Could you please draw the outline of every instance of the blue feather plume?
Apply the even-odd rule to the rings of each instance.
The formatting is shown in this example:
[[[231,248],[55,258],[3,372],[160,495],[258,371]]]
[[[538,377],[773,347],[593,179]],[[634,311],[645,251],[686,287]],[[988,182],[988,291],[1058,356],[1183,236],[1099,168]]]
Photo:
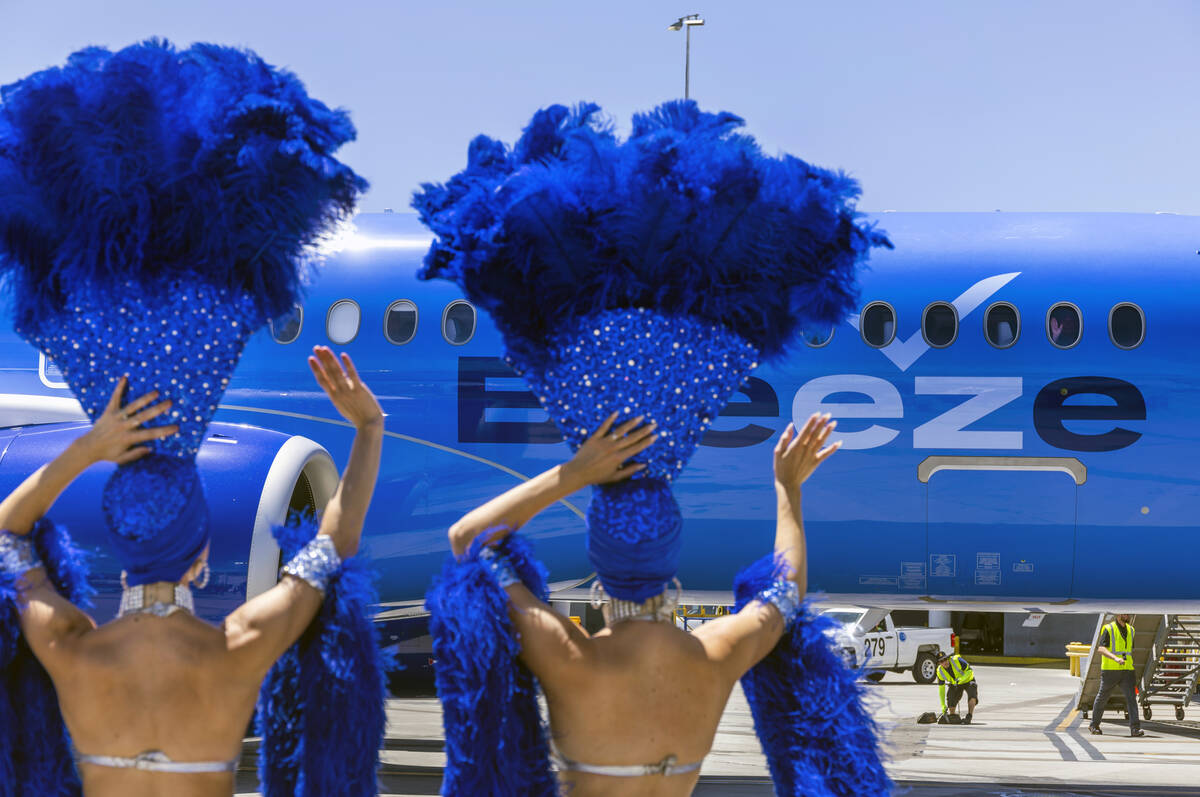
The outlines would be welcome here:
[[[817,615],[806,601],[801,613],[771,652],[741,678],[741,685],[752,711],[756,732],[766,755],[777,795],[784,797],[872,797],[891,794],[892,784],[883,765],[878,728],[865,705],[866,695],[858,670],[849,667],[830,639],[837,626],[830,618]],[[734,581],[735,610],[740,610],[777,579],[786,566],[771,554],[741,570]]]
[[[43,795],[47,797],[77,797],[81,792],[81,785],[73,760],[71,743],[60,711],[56,692],[49,676],[33,654],[21,634],[17,584],[12,574],[0,571],[0,681],[3,687],[0,693],[0,797],[17,797],[21,795]],[[73,544],[67,532],[43,517],[31,531],[33,542],[51,583],[59,593],[80,608],[89,608],[94,591],[88,583],[87,554]]]
[[[200,43],[180,52],[166,41],[154,39],[114,52],[93,46],[73,54],[64,66],[47,69],[0,89],[0,272],[15,292],[18,330],[24,334],[63,310],[67,291],[83,284],[116,296],[127,279],[146,286],[199,276],[215,287],[253,296],[261,323],[288,310],[298,297],[313,245],[351,210],[367,183],[331,154],[356,134],[347,114],[309,97],[296,75],[270,66],[250,51]]]
[[[255,725],[262,739],[259,757],[259,779],[264,797],[365,797],[377,794],[377,768],[385,731],[386,671],[393,662],[382,650],[371,618],[377,601],[373,574],[364,556],[347,558],[340,569],[331,579],[320,611],[304,634],[273,666],[261,686]],[[292,517],[287,524],[272,529],[286,561],[317,534],[317,525],[313,517]]]
[[[559,793],[549,763],[549,751],[537,701],[537,680],[519,659],[520,641],[509,617],[509,599],[486,563],[479,558],[485,533],[477,538],[462,558],[449,557],[426,595],[434,646],[436,687],[442,704],[447,760],[442,787],[442,795],[482,797],[552,797]],[[509,534],[495,547],[508,558],[520,579],[537,598],[547,601],[546,570],[533,557],[531,545],[516,534]]]
[[[481,135],[470,144],[467,168],[443,184],[423,184],[412,203],[435,236],[420,276],[453,280],[496,320],[510,352],[523,362],[539,362],[542,343],[572,320],[605,310],[647,307],[664,314],[690,316],[725,326],[752,344],[767,359],[781,354],[806,322],[837,323],[857,301],[856,273],[872,247],[891,244],[855,211],[858,183],[844,174],[816,168],[793,156],[766,157],[751,136],[737,132],[743,121],[732,113],[703,113],[693,101],[675,101],[634,117],[632,135],[620,142],[593,103],[569,109],[557,104],[537,113],[512,149]]]

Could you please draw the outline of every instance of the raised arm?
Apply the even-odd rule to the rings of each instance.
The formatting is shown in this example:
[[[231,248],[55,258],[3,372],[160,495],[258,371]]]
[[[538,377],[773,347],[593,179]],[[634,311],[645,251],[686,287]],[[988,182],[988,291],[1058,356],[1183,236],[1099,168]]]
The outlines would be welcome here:
[[[628,459],[652,445],[656,439],[654,422],[641,425],[644,417],[640,416],[613,428],[618,413],[613,413],[577,451],[568,462],[554,467],[504,493],[465,515],[449,529],[450,544],[455,556],[461,556],[481,533],[494,530],[492,542],[517,529],[550,505],[589,485],[618,481],[627,478],[644,467],[640,464],[626,464]]]
[[[141,429],[143,424],[169,410],[172,402],[166,401],[150,406],[158,395],[157,391],[142,396],[122,407],[121,402],[128,381],[122,376],[103,413],[89,431],[74,441],[56,458],[33,473],[0,503],[0,528],[19,535],[27,534],[38,520],[44,516],[59,496],[85,469],[98,462],[107,460],[120,464],[131,462],[150,452],[148,448],[140,444],[177,433],[177,425]]]
[[[324,510],[319,533],[331,537],[341,557],[346,558],[357,552],[365,517],[377,479],[383,438],[384,416],[376,398],[361,380],[348,354],[342,353],[340,364],[328,347],[316,347],[308,361],[314,376],[341,415],[356,428],[356,434],[347,465],[335,493]]]
[[[826,447],[825,443],[836,426],[836,421],[830,422],[830,414],[820,415],[813,414],[798,434],[793,423],[786,428],[774,451],[774,485],[777,502],[777,521],[774,548],[776,555],[787,564],[791,580],[795,581],[802,596],[807,590],[807,558],[801,506],[801,486],[821,464],[841,446],[840,441]]]
[[[801,486],[823,462],[841,446],[840,442],[825,446],[837,422],[830,422],[830,416],[813,414],[798,434],[793,424],[788,425],[774,450],[774,485],[776,497],[777,517],[774,553],[785,566],[784,577],[795,582],[801,598],[807,589],[807,567],[806,544],[801,509]],[[695,634],[703,643],[709,656],[729,678],[735,680],[772,650],[783,632],[782,617],[776,608],[756,600],[751,602],[735,615],[705,624]]]
[[[318,535],[328,537],[342,559],[357,553],[365,517],[377,478],[383,438],[384,416],[376,399],[360,378],[349,356],[343,352],[340,363],[328,347],[316,347],[308,362],[318,384],[323,388],[338,411],[357,430],[348,461],[338,486],[323,513]],[[242,605],[227,617],[224,626],[228,648],[244,670],[259,678],[300,637],[320,608],[324,596],[319,590],[300,578],[286,573],[274,587]]]
[[[177,427],[173,425],[145,429],[141,425],[169,410],[171,402],[167,401],[152,405],[158,394],[154,392],[142,396],[121,407],[121,400],[126,389],[126,380],[122,377],[102,414],[97,418],[89,431],[75,440],[55,459],[32,474],[0,503],[0,528],[18,537],[13,543],[19,545],[67,487],[87,468],[102,460],[124,465],[150,452],[143,443],[177,433]],[[67,640],[94,627],[92,620],[55,590],[41,566],[27,571],[19,583],[22,632],[33,651],[48,669],[53,669],[57,652],[62,650]]]
[[[654,423],[642,424],[643,418],[637,417],[614,428],[617,416],[614,412],[577,451],[570,460],[512,489],[468,514],[450,529],[450,541],[455,554],[460,556],[480,534],[495,528],[495,541],[519,527],[549,505],[588,485],[620,481],[644,468],[640,463],[628,463],[628,459],[652,445],[656,439]],[[509,598],[509,613],[521,642],[521,659],[541,679],[555,679],[569,672],[563,667],[581,659],[581,644],[588,635],[577,625],[542,601],[518,581],[505,587]]]

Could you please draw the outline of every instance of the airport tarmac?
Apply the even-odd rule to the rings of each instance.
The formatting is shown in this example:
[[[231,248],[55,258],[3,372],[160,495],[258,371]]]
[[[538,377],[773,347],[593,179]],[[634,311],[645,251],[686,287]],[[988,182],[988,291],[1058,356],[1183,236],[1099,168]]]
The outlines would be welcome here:
[[[1144,721],[1145,738],[1130,738],[1121,712],[1105,718],[1103,737],[1089,735],[1086,722],[1073,709],[1078,679],[1062,669],[981,665],[975,667],[981,701],[971,726],[916,725],[919,713],[938,710],[937,687],[914,684],[909,674],[888,674],[880,684],[870,686],[876,715],[885,727],[890,759],[889,770],[898,783],[897,794],[915,797],[1020,797],[1086,795],[1101,797],[1200,795],[1200,704],[1183,720]],[[383,755],[381,794],[395,797],[437,794],[444,760],[439,703],[432,697],[394,698],[389,704],[389,732]],[[695,794],[766,797],[773,794],[765,762],[754,734],[750,712],[740,691],[734,690]],[[239,772],[238,795],[255,795],[256,782],[252,771]],[[251,771],[254,759],[248,755],[245,763]]]

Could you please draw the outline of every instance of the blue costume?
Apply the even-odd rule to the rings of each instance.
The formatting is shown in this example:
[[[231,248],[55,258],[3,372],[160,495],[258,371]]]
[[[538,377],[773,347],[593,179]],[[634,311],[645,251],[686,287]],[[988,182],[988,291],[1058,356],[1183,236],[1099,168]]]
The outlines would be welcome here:
[[[871,247],[891,245],[852,209],[858,185],[845,175],[816,168],[794,157],[766,158],[732,113],[703,113],[693,102],[672,102],[634,117],[631,136],[620,141],[592,104],[538,111],[513,148],[480,135],[470,144],[467,168],[445,183],[424,185],[412,202],[435,236],[420,276],[452,280],[496,321],[512,364],[575,449],[614,411],[656,420],[658,441],[633,459],[647,466],[627,481],[595,487],[587,515],[587,551],[603,589],[615,600],[641,602],[660,594],[677,573],[683,521],[669,486],[691,457],[705,429],[760,360],[781,356],[804,324],[835,324],[855,305],[857,272]],[[447,735],[448,765],[443,790],[449,794],[551,794],[546,747],[537,719],[534,679],[519,663],[504,596],[476,545],[463,559],[448,561],[428,597]],[[823,636],[827,625],[804,608],[772,654],[742,679],[779,793],[815,795],[883,794],[889,787],[855,675]],[[741,573],[734,589],[739,606],[770,589],[781,574],[771,556]],[[545,578],[524,543],[509,536],[502,547],[523,582],[540,598],[546,595]]]
[[[97,47],[76,52],[67,62],[0,89],[0,269],[18,333],[56,363],[90,418],[98,417],[122,374],[130,376],[126,399],[156,390],[174,406],[148,425],[179,424],[179,433],[150,443],[153,453],[115,470],[102,492],[104,522],[129,586],[181,579],[209,543],[210,528],[196,454],[248,338],[269,320],[291,310],[315,261],[315,246],[349,215],[366,183],[332,154],[356,134],[347,114],[310,97],[294,74],[269,66],[252,52],[202,43],[181,51],[159,39],[112,52]],[[377,753],[383,730],[383,675],[369,612],[374,599],[371,579],[361,563],[349,560],[331,573],[321,614],[302,639],[276,664],[264,683],[258,721],[264,738],[260,768],[266,794],[373,794]],[[30,752],[45,743],[26,723],[63,729],[50,682],[20,637],[13,580],[0,575],[0,663],[6,684],[0,699],[0,793],[65,794],[79,789],[69,757]],[[86,570],[64,531],[43,520],[33,536],[55,587],[78,603],[85,597]],[[291,556],[317,533],[311,517],[275,530],[286,556]]]

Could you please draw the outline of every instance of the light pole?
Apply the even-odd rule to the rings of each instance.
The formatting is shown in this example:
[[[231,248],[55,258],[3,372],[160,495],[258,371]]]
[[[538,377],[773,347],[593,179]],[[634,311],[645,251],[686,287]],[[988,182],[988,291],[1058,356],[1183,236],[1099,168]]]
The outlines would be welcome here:
[[[668,26],[668,30],[675,30],[673,31],[685,30],[685,99],[690,99],[690,32],[692,27],[705,25],[704,21],[699,14],[692,14],[680,18],[674,23]]]

